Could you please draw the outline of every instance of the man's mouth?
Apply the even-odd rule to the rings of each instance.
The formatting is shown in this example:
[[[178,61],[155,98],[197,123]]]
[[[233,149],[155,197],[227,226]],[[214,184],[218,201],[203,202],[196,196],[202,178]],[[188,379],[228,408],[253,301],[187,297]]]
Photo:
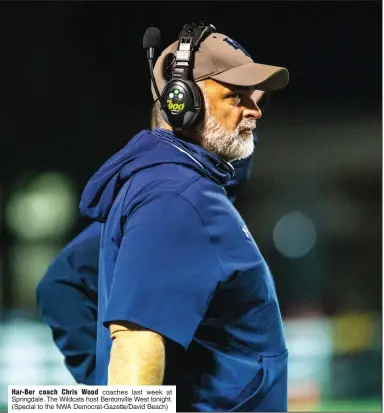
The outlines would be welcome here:
[[[254,124],[247,123],[249,124],[245,124],[240,130],[242,132],[252,132],[256,127],[256,123]]]

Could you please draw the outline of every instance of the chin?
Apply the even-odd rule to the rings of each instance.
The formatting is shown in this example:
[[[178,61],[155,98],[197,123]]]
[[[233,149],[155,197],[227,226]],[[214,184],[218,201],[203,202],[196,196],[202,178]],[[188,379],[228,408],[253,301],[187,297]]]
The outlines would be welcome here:
[[[201,139],[200,143],[202,147],[215,154],[225,161],[230,162],[243,159],[249,157],[252,153],[254,149],[253,130],[249,129],[238,130],[230,132],[222,128],[222,126],[215,121],[214,117],[209,120],[200,133]]]
[[[236,146],[231,152],[227,158],[231,158],[231,163],[232,161],[241,160],[247,158],[251,156],[254,150],[254,144],[252,131],[249,133],[240,135],[237,141],[237,145]]]

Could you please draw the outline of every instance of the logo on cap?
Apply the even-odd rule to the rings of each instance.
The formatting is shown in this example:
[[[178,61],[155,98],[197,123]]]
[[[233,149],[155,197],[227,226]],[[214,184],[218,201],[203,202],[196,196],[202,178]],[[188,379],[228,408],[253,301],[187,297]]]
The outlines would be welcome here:
[[[227,37],[222,40],[232,47],[236,50],[241,50],[246,56],[251,57],[249,53],[237,42]]]

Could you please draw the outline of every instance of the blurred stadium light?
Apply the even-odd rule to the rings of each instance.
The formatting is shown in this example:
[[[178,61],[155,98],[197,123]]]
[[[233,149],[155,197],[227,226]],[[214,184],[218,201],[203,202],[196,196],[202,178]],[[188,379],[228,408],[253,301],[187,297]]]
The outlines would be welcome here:
[[[73,224],[77,214],[76,193],[70,181],[65,175],[54,172],[49,172],[37,176],[25,187],[18,188],[11,196],[6,209],[6,222],[16,237],[27,240],[36,240],[50,238],[61,236],[66,234]]]
[[[301,212],[292,212],[285,215],[277,222],[273,232],[274,243],[277,250],[283,255],[290,258],[299,258],[309,253],[315,244],[316,240],[316,229],[311,219]]]
[[[31,177],[25,185],[18,183],[17,189],[12,192],[6,205],[5,221],[10,232],[10,236],[7,246],[7,278],[11,281],[4,284],[4,293],[12,307],[35,314],[36,312],[35,293],[37,284],[60,249],[64,246],[66,237],[74,224],[78,215],[77,194],[70,178],[61,173],[53,172],[46,172]]]

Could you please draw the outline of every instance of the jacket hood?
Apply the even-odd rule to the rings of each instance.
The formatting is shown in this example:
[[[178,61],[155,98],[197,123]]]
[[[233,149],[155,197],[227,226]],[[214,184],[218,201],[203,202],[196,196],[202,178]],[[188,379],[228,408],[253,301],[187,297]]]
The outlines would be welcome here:
[[[107,217],[120,188],[138,171],[162,164],[177,164],[193,169],[222,186],[234,176],[234,169],[232,165],[213,154],[197,144],[177,138],[173,132],[159,128],[152,130],[143,130],[132,138],[126,146],[105,162],[95,174],[89,180],[82,194],[80,205],[81,214],[97,221],[104,222]]]

